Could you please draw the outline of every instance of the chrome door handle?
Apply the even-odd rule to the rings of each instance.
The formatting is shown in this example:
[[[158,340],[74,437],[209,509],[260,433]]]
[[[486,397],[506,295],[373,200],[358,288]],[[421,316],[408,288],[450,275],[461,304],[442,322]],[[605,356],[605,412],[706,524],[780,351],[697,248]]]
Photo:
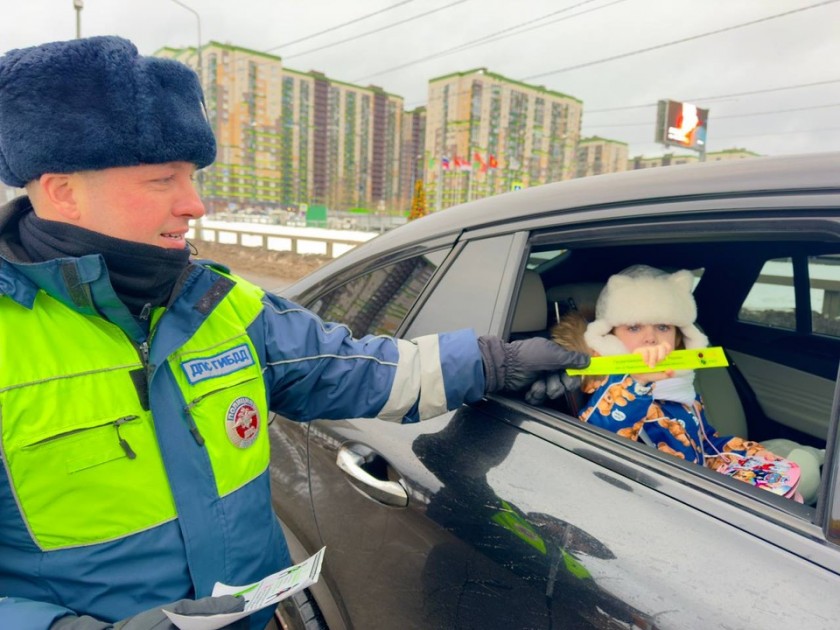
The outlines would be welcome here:
[[[354,487],[364,494],[384,504],[399,507],[404,507],[408,505],[408,494],[404,486],[396,481],[385,481],[378,479],[362,468],[365,461],[364,457],[347,446],[341,446],[338,451],[336,462],[337,466],[348,475],[349,480]]]

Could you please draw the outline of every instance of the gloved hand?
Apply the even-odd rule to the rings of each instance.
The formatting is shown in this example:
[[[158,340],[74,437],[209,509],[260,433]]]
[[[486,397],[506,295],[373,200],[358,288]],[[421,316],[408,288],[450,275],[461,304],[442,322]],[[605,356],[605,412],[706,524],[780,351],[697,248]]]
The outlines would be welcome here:
[[[525,396],[525,400],[528,404],[535,405],[540,405],[544,403],[546,399],[555,400],[567,391],[580,388],[580,377],[576,376],[571,376],[564,372],[562,373],[552,373],[545,377],[538,378],[531,386]]]
[[[481,336],[478,340],[483,362],[486,382],[485,392],[489,393],[501,390],[520,391],[530,386],[541,378],[545,378],[552,373],[556,374],[568,368],[582,368],[589,365],[590,355],[568,350],[548,339],[537,337],[508,343],[495,336]],[[552,391],[562,384],[562,380],[553,379],[552,384]]]
[[[182,599],[162,607],[146,611],[132,617],[117,622],[113,624],[97,620],[89,616],[68,616],[58,619],[50,626],[50,630],[177,630],[161,608],[183,615],[203,616],[243,611],[246,602],[242,597],[226,596],[221,597],[206,597],[196,600]],[[247,617],[223,627],[229,630],[247,630],[249,621]]]

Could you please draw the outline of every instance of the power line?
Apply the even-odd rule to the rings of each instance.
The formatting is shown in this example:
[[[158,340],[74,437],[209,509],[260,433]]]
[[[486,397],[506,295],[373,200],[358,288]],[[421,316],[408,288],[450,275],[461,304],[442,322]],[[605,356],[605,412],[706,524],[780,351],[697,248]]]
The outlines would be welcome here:
[[[549,17],[577,8],[596,0],[587,0],[566,9],[555,11],[539,18],[533,19],[497,32],[486,35],[476,40],[462,44],[399,67],[400,68],[432,58],[463,51],[471,47],[482,45],[506,37],[523,34],[530,30],[547,26],[548,24],[533,24],[543,21]],[[815,4],[779,14],[759,19],[676,41],[624,54],[617,57],[628,56],[708,36],[751,25],[840,1],[840,0],[828,0]],[[702,99],[684,99],[689,101],[702,100],[709,100],[751,95],[770,92],[822,85],[840,82],[840,78],[791,86],[784,86],[716,96],[706,97]],[[331,28],[287,44],[299,42],[362,20],[371,16],[408,3],[414,0],[406,0],[388,8]],[[448,8],[467,0],[459,0],[450,5],[412,17],[356,37],[361,37],[410,21],[414,20],[434,12]],[[734,118],[746,116],[788,112],[836,106],[837,105],[826,105],[786,110],[781,110],[741,115],[720,116],[715,118]],[[643,105],[636,105],[585,111],[584,114],[590,114],[634,108],[653,107],[655,103]],[[607,5],[591,8],[573,15],[565,16],[550,23],[557,22],[580,16],[587,12],[596,11],[625,0],[617,0]],[[623,125],[603,125],[607,127],[644,125],[649,123],[632,123]],[[349,38],[314,50],[319,50],[357,38]],[[611,60],[610,59],[593,62],[583,65],[591,65]],[[292,56],[299,56],[315,51],[310,50]],[[378,74],[383,74],[391,70],[387,70]],[[546,73],[552,74],[563,70]],[[527,26],[530,26],[525,30],[520,30]],[[256,65],[264,65],[258,61]],[[794,133],[806,133],[805,131]],[[526,77],[530,79],[534,77]]]
[[[683,38],[669,42],[632,51],[596,60],[528,76],[521,79],[523,82],[551,75],[578,69],[629,57],[648,52],[699,39],[776,19],[837,2],[839,0],[823,0],[825,1],[758,19],[704,33]]]
[[[785,135],[806,134],[821,134],[824,132],[832,132],[840,130],[840,126],[834,126],[830,127],[825,127],[805,129],[781,131],[775,130],[762,133],[752,133],[728,135],[719,136],[715,134],[714,138],[706,139],[715,143],[719,143],[737,138],[766,137]],[[632,140],[621,140],[629,145],[631,144],[635,145],[658,144],[653,140]]]
[[[766,137],[768,136],[787,135],[792,135],[806,133],[821,133],[829,131],[836,131],[840,130],[840,126],[836,126],[834,127],[823,127],[814,129],[783,131],[776,131],[760,134],[743,134],[726,136],[714,139],[716,143],[721,140],[729,140],[735,138]]]
[[[712,96],[698,97],[691,97],[683,100],[687,102],[697,103],[735,97],[746,96],[773,92],[811,87],[836,83],[840,82],[840,78],[826,80],[807,83],[766,88],[742,92]],[[584,109],[584,114],[589,115],[595,113],[604,113],[634,109],[652,108],[658,106],[657,102],[638,104],[598,109]],[[427,101],[406,104],[406,109],[410,111],[422,105],[428,105]],[[470,88],[456,93],[457,97],[470,93]],[[439,96],[434,100],[439,100],[443,96]]]
[[[771,92],[810,87],[840,82],[840,78],[828,80],[796,85],[783,86],[722,95],[706,97],[695,97],[684,99],[688,102],[701,102],[741,96],[745,96]],[[610,112],[631,109],[644,108],[657,106],[658,103],[643,104],[587,110],[587,114]]]
[[[385,25],[379,28],[322,46],[291,55],[284,56],[284,60],[299,57],[311,53],[319,51],[351,41],[357,40],[363,37],[383,31],[413,21],[466,2],[468,0],[456,0],[456,1],[444,6],[416,15],[412,17]]]
[[[822,127],[814,129],[808,129],[784,131],[773,131],[765,133],[744,134],[740,134],[721,136],[716,136],[713,141],[717,143],[734,139],[746,138],[769,137],[783,135],[810,134],[814,133],[833,132],[840,131],[840,126]],[[656,144],[651,141],[650,143],[644,142],[636,142],[633,144]],[[674,149],[678,151],[679,147],[672,147]]]
[[[557,14],[567,12],[597,0],[585,0],[575,5],[560,10],[554,11],[535,19],[524,22],[490,34],[469,42],[445,49],[400,65],[396,66],[352,80],[351,83],[356,83],[412,66],[422,62],[460,52],[469,48],[493,42],[503,38],[524,33],[555,22],[580,16],[626,0],[615,0],[606,5],[589,9],[573,15],[564,17],[546,24],[542,24],[514,33],[509,32],[546,19]]]
[[[416,0],[402,0],[402,1],[384,8],[343,23],[334,26],[318,32],[308,35],[296,40],[275,46],[264,50],[264,52],[269,52],[320,36],[322,35],[342,28],[394,9],[400,6],[411,3]]]
[[[807,106],[796,108],[773,110],[757,112],[753,112],[742,114],[736,114],[715,116],[713,120],[750,117],[756,116],[777,114],[836,107],[840,106],[840,102],[822,105]],[[604,124],[596,124],[591,126],[597,129],[608,127],[627,127],[649,125],[655,125],[654,121],[647,121],[645,122],[624,123]]]
[[[484,44],[491,43],[510,37],[523,34],[534,30],[605,8],[628,0],[614,0],[604,5],[587,9],[571,16],[565,16],[540,24],[535,24],[555,15],[564,13],[597,0],[585,0],[575,5],[549,13],[540,17],[512,26],[449,49],[453,52],[461,52]]]

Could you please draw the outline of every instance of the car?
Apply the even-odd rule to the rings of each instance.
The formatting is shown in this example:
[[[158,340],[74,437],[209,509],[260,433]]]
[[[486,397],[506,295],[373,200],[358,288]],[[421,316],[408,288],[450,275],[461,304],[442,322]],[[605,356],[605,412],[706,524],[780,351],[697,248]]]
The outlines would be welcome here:
[[[502,392],[414,425],[356,418],[300,423],[276,415],[270,425],[272,498],[296,562],[326,546],[320,582],[287,603],[280,612],[290,627],[325,628],[837,628],[840,613],[840,459],[837,454],[840,341],[840,152],[668,167],[583,178],[485,198],[421,218],[361,245],[284,290],[283,295],[329,320],[347,323],[355,335],[386,334],[406,338],[467,327],[509,340],[546,335],[556,317],[571,308],[586,311],[609,276],[635,263],[694,272],[699,327],[728,355],[730,367],[696,371],[710,419],[720,432],[756,440],[787,439],[825,458],[811,497],[799,503],[579,421],[574,393],[531,406],[521,393]]]

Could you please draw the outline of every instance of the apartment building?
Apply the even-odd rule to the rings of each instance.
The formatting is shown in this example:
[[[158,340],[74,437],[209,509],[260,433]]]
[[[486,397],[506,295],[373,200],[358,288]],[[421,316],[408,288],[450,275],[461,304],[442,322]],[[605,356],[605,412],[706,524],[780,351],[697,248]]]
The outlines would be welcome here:
[[[297,208],[299,203],[322,204],[337,211],[358,207],[388,209],[400,204],[400,163],[403,99],[374,86],[363,87],[333,80],[318,72],[302,72],[284,67],[281,57],[213,41],[201,47],[200,65],[209,118],[218,142],[217,161],[200,174],[199,186],[211,212],[246,207],[266,208]],[[199,59],[196,48],[164,48],[154,54],[176,59],[199,71]]]
[[[743,148],[733,148],[715,152],[708,152],[706,155],[706,161],[721,161],[746,159],[760,157],[760,154],[754,152]]]
[[[620,141],[603,138],[596,136],[581,139],[578,145],[576,160],[576,177],[583,177],[605,173],[619,172],[627,170],[629,145]]]
[[[418,179],[422,180],[424,176],[425,135],[426,129],[426,106],[404,112],[402,131],[402,149],[400,159],[400,208],[410,209],[415,183]]]
[[[632,170],[682,164],[695,163],[699,162],[699,156],[696,154],[687,154],[677,155],[669,153],[659,156],[648,157],[642,156],[635,156],[628,160],[627,170]]]
[[[635,156],[627,161],[627,170],[693,163],[701,161],[699,154],[679,154],[667,153],[663,155],[651,157],[639,156]],[[754,152],[743,148],[733,148],[715,152],[709,152],[705,154],[705,161],[737,160],[760,157],[760,154]]]
[[[524,83],[479,68],[434,78],[429,83],[426,119],[424,178],[429,209],[439,210],[462,202],[516,189],[575,177],[575,152],[580,136],[582,101],[567,95]]]

